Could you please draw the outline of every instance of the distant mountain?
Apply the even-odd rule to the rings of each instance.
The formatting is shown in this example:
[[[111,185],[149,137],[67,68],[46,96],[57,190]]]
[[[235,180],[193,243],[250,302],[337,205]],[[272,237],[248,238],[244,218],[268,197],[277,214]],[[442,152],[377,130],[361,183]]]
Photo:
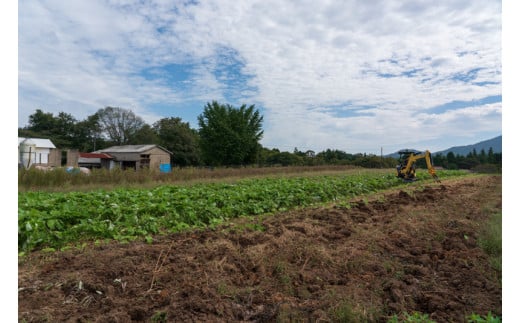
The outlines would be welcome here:
[[[456,155],[466,156],[474,150],[478,153],[480,153],[482,149],[486,152],[486,155],[491,147],[494,153],[502,153],[502,136],[497,137],[470,145],[462,146],[451,147],[451,148],[445,150],[432,153],[434,155],[439,154],[446,155],[450,152],[452,152]]]
[[[432,155],[440,154],[443,155],[447,155],[450,151],[457,155],[467,156],[474,148],[478,155],[483,148],[487,155],[489,148],[493,148],[492,149],[494,153],[502,153],[502,136],[497,137],[470,145],[462,146],[458,146],[452,147],[442,151],[432,152]],[[388,157],[392,157],[398,159],[400,155],[396,152],[385,156]]]

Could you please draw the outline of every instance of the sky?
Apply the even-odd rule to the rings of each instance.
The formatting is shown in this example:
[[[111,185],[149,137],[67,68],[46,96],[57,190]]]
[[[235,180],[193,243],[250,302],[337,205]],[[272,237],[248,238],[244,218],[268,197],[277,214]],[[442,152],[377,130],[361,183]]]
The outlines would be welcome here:
[[[197,118],[208,102],[216,101],[236,107],[254,105],[264,117],[262,146],[283,151],[337,149],[350,153],[389,154],[403,148],[437,151],[490,139],[502,134],[502,2],[495,0],[437,1],[342,1],[254,1],[208,1],[44,0],[25,0],[18,3],[18,127],[27,126],[29,116],[39,109],[56,115],[60,112],[69,113],[79,121],[107,106],[129,109],[151,125],[160,118],[179,117],[194,129],[198,128]]]

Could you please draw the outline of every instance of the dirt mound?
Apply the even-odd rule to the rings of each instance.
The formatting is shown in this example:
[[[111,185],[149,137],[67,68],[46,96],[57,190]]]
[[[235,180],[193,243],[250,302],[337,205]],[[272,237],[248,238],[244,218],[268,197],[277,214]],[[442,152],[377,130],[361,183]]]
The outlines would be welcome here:
[[[424,187],[416,183],[403,189],[326,207],[311,208],[252,219],[238,219],[216,229],[156,237],[152,244],[138,242],[87,247],[83,250],[51,253],[35,252],[19,261],[19,320],[30,322],[130,322],[205,321],[209,322],[338,321],[343,320],[385,322],[395,313],[419,311],[440,322],[463,322],[469,313],[485,314],[489,311],[501,316],[502,299],[501,274],[490,267],[487,255],[477,246],[479,226],[487,219],[483,207],[501,209],[501,177],[484,176],[452,180]]]

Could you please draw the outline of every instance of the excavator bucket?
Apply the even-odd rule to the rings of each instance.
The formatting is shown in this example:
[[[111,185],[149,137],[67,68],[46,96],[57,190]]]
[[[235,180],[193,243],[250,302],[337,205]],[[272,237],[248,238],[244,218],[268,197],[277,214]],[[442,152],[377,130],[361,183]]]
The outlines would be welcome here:
[[[430,174],[436,182],[440,182],[440,180],[435,172],[433,168],[432,167],[430,171],[430,169],[428,170]]]

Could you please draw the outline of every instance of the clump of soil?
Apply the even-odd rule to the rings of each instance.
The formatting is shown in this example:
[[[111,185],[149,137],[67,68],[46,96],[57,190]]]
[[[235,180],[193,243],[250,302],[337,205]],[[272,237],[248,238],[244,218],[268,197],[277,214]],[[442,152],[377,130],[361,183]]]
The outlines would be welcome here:
[[[485,222],[491,208],[501,211],[501,176],[480,176],[445,181],[427,186],[416,183],[401,189],[326,207],[315,207],[251,219],[237,219],[218,228],[156,237],[153,243],[135,242],[124,244],[114,243],[55,253],[35,252],[20,259],[18,279],[18,315],[21,322],[185,322],[196,321],[219,322],[327,321],[362,321],[385,322],[394,314],[418,311],[439,322],[463,322],[470,313],[485,315],[489,311],[501,316],[502,306],[501,274],[491,267],[487,256],[477,245],[479,227]]]

